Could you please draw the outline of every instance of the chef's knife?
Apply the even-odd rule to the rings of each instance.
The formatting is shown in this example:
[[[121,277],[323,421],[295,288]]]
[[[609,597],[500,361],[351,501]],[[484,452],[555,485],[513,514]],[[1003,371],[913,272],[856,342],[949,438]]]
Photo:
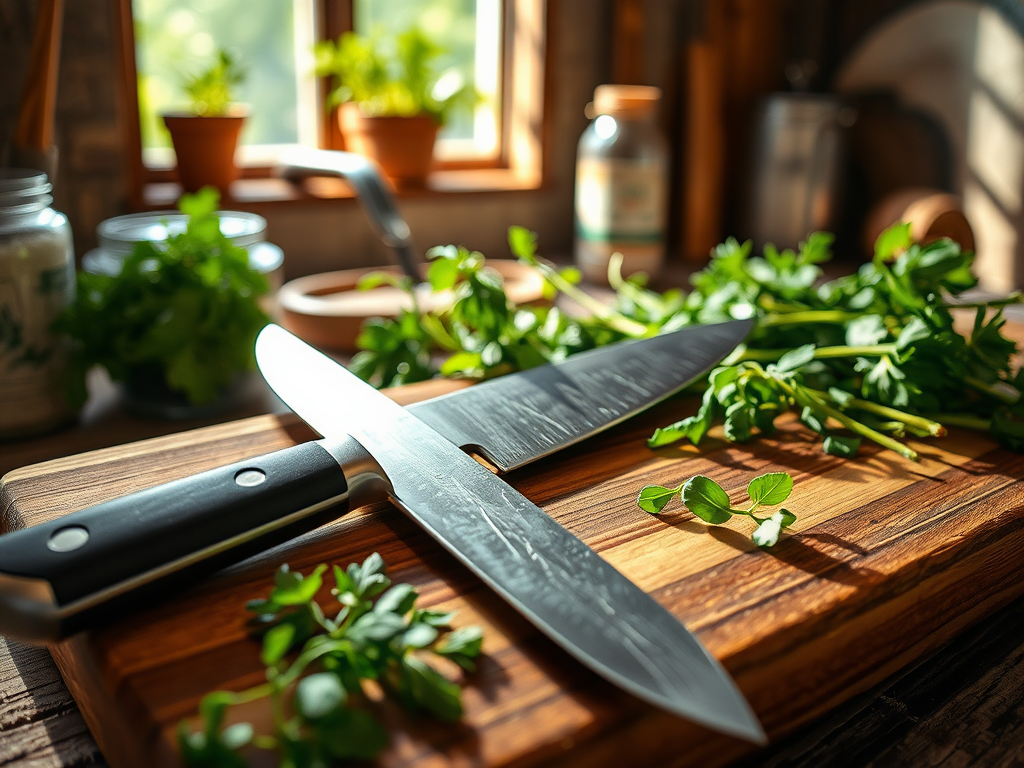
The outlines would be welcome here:
[[[134,589],[247,547],[255,537],[263,547],[268,535],[309,530],[334,503],[356,506],[387,494],[551,637],[598,672],[646,700],[714,727],[756,741],[765,738],[755,718],[723,669],[673,617],[549,517],[427,425],[427,420],[451,419],[451,438],[508,469],[580,439],[671,393],[722,357],[750,328],[746,322],[690,330],[581,355],[559,364],[481,385],[469,415],[479,428],[462,423],[471,402],[451,395],[416,408],[424,421],[387,400],[330,360],[277,327],[265,328],[256,348],[267,381],[327,438],[181,480],[0,538],[0,629],[36,639],[76,628],[87,617]],[[496,430],[505,418],[518,438],[510,441]]]

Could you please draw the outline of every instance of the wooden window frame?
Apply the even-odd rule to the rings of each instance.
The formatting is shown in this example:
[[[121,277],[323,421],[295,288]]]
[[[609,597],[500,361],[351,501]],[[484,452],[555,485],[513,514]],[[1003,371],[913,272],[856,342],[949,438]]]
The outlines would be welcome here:
[[[550,19],[549,0],[503,0],[502,69],[500,145],[496,158],[438,161],[425,189],[407,194],[527,190],[541,188],[543,161],[549,51],[547,32]],[[115,0],[116,52],[119,60],[121,105],[125,120],[124,154],[129,208],[138,211],[171,207],[180,193],[173,169],[151,168],[144,164],[138,106],[135,34],[132,13],[132,0]],[[334,179],[313,179],[297,184],[274,178],[272,166],[252,165],[241,167],[241,177],[232,188],[233,205],[307,201],[353,197],[346,184]],[[353,28],[353,0],[316,0],[317,39],[335,39]],[[320,144],[324,149],[344,149],[334,110],[322,110]],[[329,77],[318,81],[318,103],[325,104],[329,86]]]

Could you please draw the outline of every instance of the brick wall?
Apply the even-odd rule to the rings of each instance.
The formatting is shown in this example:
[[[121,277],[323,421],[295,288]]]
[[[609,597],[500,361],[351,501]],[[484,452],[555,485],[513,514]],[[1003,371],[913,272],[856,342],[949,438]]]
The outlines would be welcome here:
[[[113,34],[113,16],[110,0],[67,0],[65,5],[56,118],[56,141],[60,152],[53,206],[67,214],[73,230],[77,257],[95,245],[95,226],[105,218],[124,212],[124,188],[120,122],[116,96],[116,63]],[[0,0],[0,89],[0,146],[6,147],[14,127],[26,76],[37,4],[36,0]]]

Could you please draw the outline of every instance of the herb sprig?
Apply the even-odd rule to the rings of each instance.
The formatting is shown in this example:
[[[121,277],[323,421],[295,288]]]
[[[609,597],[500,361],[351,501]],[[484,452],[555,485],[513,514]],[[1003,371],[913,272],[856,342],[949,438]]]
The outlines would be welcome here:
[[[382,557],[375,552],[361,564],[351,563],[346,570],[320,565],[307,576],[281,566],[268,597],[248,604],[255,630],[263,637],[261,658],[266,667],[266,683],[242,692],[216,691],[204,697],[199,708],[203,728],[195,732],[186,720],[179,724],[179,746],[183,762],[191,768],[247,767],[246,751],[265,750],[276,752],[283,767],[312,768],[334,764],[338,760],[370,760],[382,751],[389,741],[384,726],[371,714],[362,681],[372,680],[409,710],[424,712],[449,722],[462,716],[461,689],[420,656],[423,652],[446,659],[471,673],[481,651],[482,634],[478,626],[449,630],[453,614],[416,608],[417,592],[408,584],[391,585]],[[273,734],[256,735],[249,722],[223,726],[228,707],[268,698],[274,722]],[[315,600],[329,571],[335,582],[331,591],[341,608],[330,618]]]
[[[1003,335],[1003,307],[1022,301],[1017,294],[998,301],[965,302],[957,297],[977,283],[971,272],[973,256],[948,239],[922,246],[911,242],[908,225],[900,223],[879,236],[874,259],[853,274],[820,284],[823,264],[831,258],[832,235],[814,232],[796,251],[765,246],[762,256],[753,256],[750,244],[730,239],[716,248],[708,266],[691,277],[692,291],[651,292],[640,278],[623,279],[620,260],[611,259],[609,278],[615,293],[611,305],[596,300],[578,287],[578,271],[559,268],[538,256],[536,234],[513,226],[508,237],[513,255],[542,272],[550,295],[563,294],[584,310],[572,316],[555,307],[513,306],[481,254],[446,245],[429,251],[432,289],[454,291],[454,305],[427,313],[414,308],[393,321],[371,321],[360,338],[355,371],[378,386],[392,386],[438,375],[486,378],[559,360],[576,353],[625,339],[648,337],[695,325],[752,317],[756,326],[745,342],[701,383],[702,399],[698,412],[655,431],[648,444],[655,448],[686,439],[697,444],[715,424],[723,424],[725,438],[738,443],[775,430],[778,417],[794,410],[803,424],[821,437],[824,451],[837,456],[853,456],[866,438],[913,461],[919,454],[903,440],[908,437],[942,437],[951,426],[985,430],[1012,450],[1024,450],[1024,375],[1012,372],[1015,343]],[[953,311],[958,307],[976,312],[972,330],[964,336],[955,329]],[[436,355],[448,356],[437,366]]]
[[[72,337],[72,352],[68,374],[68,399],[79,407],[86,399],[85,375],[93,365],[104,366],[113,380],[123,380],[134,373],[157,371],[172,389],[182,392],[193,405],[213,401],[239,372],[255,369],[254,344],[258,332],[269,320],[258,301],[270,289],[266,279],[250,266],[247,251],[234,245],[221,231],[217,211],[219,196],[213,188],[205,188],[195,195],[183,195],[178,206],[188,217],[186,231],[170,236],[165,245],[143,242],[136,243],[117,276],[78,272],[76,299],[59,318],[54,328]]]
[[[717,249],[709,266],[693,277],[694,288],[683,311],[689,322],[715,322],[739,316],[753,316],[757,326],[744,345],[711,374],[699,413],[656,431],[647,444],[655,448],[685,438],[697,444],[713,423],[723,420],[726,438],[743,443],[756,432],[771,433],[778,415],[795,407],[803,424],[823,437],[825,451],[842,457],[854,454],[864,437],[915,461],[918,453],[901,441],[905,436],[944,436],[947,424],[985,429],[1014,450],[1024,449],[1024,425],[1019,382],[1010,368],[1016,345],[1002,335],[1002,307],[1021,298],[975,304],[975,322],[970,336],[961,336],[954,328],[955,297],[977,283],[969,270],[974,257],[947,239],[923,247],[910,242],[909,225],[896,225],[879,237],[874,259],[855,274],[815,287],[821,271],[816,265],[828,258],[831,236],[813,234],[797,253],[766,247],[764,258],[750,256],[750,245],[730,240]]]
[[[198,73],[184,78],[182,87],[190,101],[190,109],[196,115],[205,117],[226,115],[234,98],[235,90],[247,79],[247,71],[240,63],[237,55],[225,49],[219,49],[215,55],[213,63]]]
[[[757,546],[770,547],[776,544],[783,529],[788,528],[796,521],[796,516],[784,507],[767,517],[762,517],[755,514],[761,507],[781,505],[790,496],[794,484],[791,476],[784,472],[773,472],[753,478],[745,489],[750,503],[746,508],[734,508],[726,491],[715,481],[703,475],[694,476],[674,488],[652,485],[644,487],[637,498],[637,505],[643,510],[654,515],[661,514],[667,504],[676,496],[680,496],[684,505],[696,516],[712,525],[719,525],[728,521],[735,515],[748,516],[758,525],[751,537]]]

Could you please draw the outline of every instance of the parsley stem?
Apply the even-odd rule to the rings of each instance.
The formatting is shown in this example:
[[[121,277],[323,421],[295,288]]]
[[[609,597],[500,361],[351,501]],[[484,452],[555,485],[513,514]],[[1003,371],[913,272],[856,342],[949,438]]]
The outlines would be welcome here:
[[[564,278],[551,263],[534,255],[528,262],[535,268],[559,291],[605,322],[614,329],[630,337],[641,338],[652,335],[646,325],[631,319],[621,314],[602,302],[596,299]]]
[[[939,415],[933,415],[933,418],[941,419],[943,423],[949,426],[959,427],[983,431],[990,431],[992,425],[991,420],[968,414],[943,414]]]
[[[829,405],[810,390],[798,386],[794,386],[780,377],[776,377],[780,385],[796,402],[805,405],[811,405],[815,407],[827,416],[834,419],[852,431],[898,453],[908,459],[914,461],[919,461],[918,454],[908,446],[861,423]]]
[[[837,404],[840,410],[851,408],[871,413],[920,428],[930,435],[940,437],[946,436],[947,431],[942,424],[922,416],[912,414],[887,406],[856,398],[851,398],[845,403]],[[827,393],[806,388],[805,390],[819,398],[831,398]]]
[[[814,355],[814,359],[823,359],[860,356],[880,356],[897,354],[898,351],[895,344],[882,344],[878,345],[849,346],[841,345],[817,348]]]
[[[233,704],[243,704],[269,696],[273,692],[273,687],[272,683],[268,682],[253,687],[237,693],[233,694],[232,701]]]
[[[638,306],[642,308],[651,315],[658,315],[662,310],[660,297],[656,298],[652,293],[623,278],[621,270],[624,257],[620,252],[614,252],[610,257],[608,269],[608,278],[610,286],[619,294],[627,297]]]
[[[880,356],[897,354],[896,344],[882,344],[878,345],[850,346],[842,345],[815,348],[813,359],[825,359],[864,356]],[[730,364],[747,361],[770,362],[777,361],[791,349],[761,349],[757,350],[745,349],[739,357],[730,357]]]
[[[276,683],[281,689],[285,688],[296,680],[310,663],[320,657],[334,652],[339,644],[338,642],[325,642],[300,654],[286,671],[276,678]]]
[[[993,384],[990,384],[970,375],[965,375],[962,380],[971,387],[991,396],[1007,404],[1012,405],[1018,402],[1021,397],[1021,393],[1014,387],[1008,383],[1003,381],[998,381]]]
[[[767,327],[794,324],[819,322],[826,323],[844,323],[862,316],[862,313],[851,312],[840,310],[808,310],[786,311],[780,308],[760,320],[759,325],[763,327]]]

